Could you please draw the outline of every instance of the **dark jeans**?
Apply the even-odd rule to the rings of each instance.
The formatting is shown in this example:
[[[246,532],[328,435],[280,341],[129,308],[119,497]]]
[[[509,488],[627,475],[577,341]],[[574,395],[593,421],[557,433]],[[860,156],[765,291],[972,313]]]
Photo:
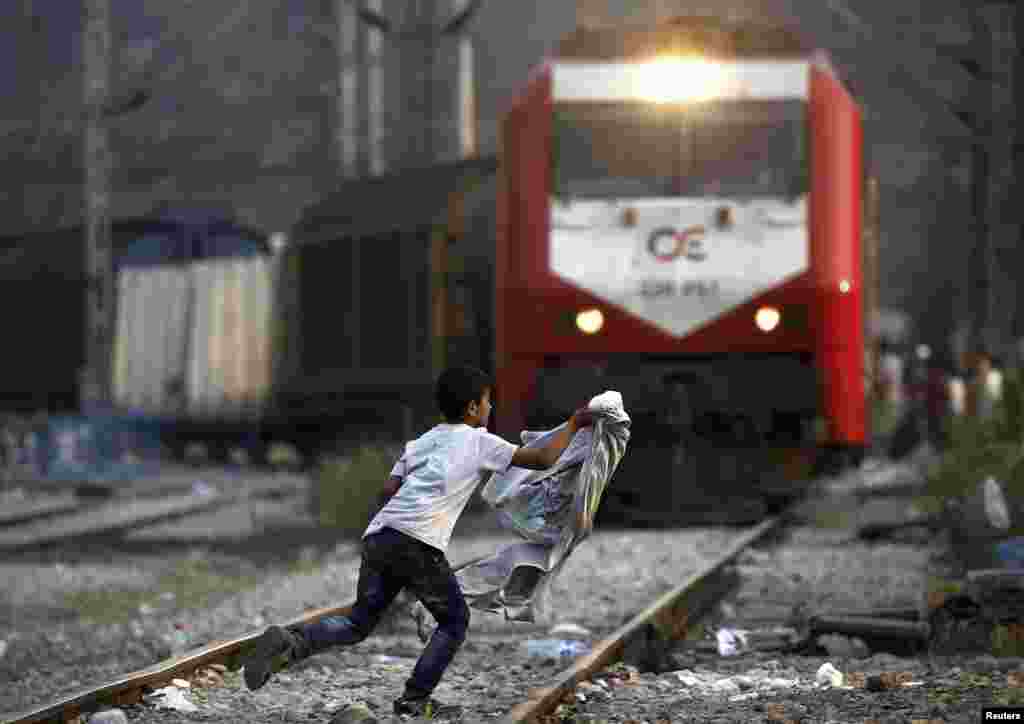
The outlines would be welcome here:
[[[470,616],[470,612],[455,576],[444,554],[435,548],[393,529],[385,528],[364,539],[356,602],[350,616],[326,617],[299,629],[314,653],[332,646],[355,644],[365,639],[373,630],[388,607],[402,590],[407,588],[418,598],[439,623],[406,684],[405,696],[412,698],[426,697],[433,691],[465,638]]]

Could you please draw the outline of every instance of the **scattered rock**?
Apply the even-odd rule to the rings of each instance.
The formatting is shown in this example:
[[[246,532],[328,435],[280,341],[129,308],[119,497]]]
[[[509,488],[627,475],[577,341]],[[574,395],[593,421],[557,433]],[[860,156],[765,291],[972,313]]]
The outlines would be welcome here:
[[[872,653],[871,649],[865,641],[858,637],[851,638],[851,644],[854,658],[862,659],[869,658]]]
[[[184,630],[176,625],[175,629],[170,633],[163,636],[162,639],[172,653],[175,654],[181,653],[188,649],[189,643],[189,636]]]
[[[88,724],[128,724],[128,719],[124,712],[119,709],[110,709],[93,714],[88,720]]]
[[[712,689],[717,692],[727,695],[734,695],[740,693],[740,688],[732,679],[722,679],[712,684]]]
[[[672,670],[674,666],[670,653],[672,642],[666,641],[652,624],[645,624],[626,644],[623,654],[623,661],[634,666],[641,671],[660,673]]]
[[[974,673],[989,673],[1000,670],[1000,662],[996,657],[989,655],[982,655],[973,659],[966,664],[968,670]]]
[[[753,677],[747,676],[736,676],[732,678],[740,689],[746,691],[755,688],[757,682]]]
[[[816,644],[825,650],[828,656],[834,658],[850,658],[863,659],[871,656],[871,649],[864,640],[858,637],[849,637],[838,634],[823,634],[816,637]]]
[[[376,724],[378,720],[371,710],[364,703],[354,703],[346,706],[337,712],[330,721],[330,724]]]
[[[760,682],[761,686],[765,688],[777,689],[782,688],[794,688],[798,687],[800,683],[799,680],[793,679],[787,679],[775,677],[765,679]]]
[[[549,634],[552,638],[584,640],[590,639],[593,635],[591,631],[573,622],[563,622],[554,626],[550,629]]]
[[[733,604],[727,601],[723,601],[719,606],[719,614],[722,619],[728,621],[736,618],[737,613],[736,608]]]

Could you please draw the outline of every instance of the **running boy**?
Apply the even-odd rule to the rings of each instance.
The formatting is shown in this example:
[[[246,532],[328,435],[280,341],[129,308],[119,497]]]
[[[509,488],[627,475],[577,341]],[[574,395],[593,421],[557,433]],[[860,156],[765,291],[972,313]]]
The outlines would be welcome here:
[[[458,714],[457,707],[445,707],[430,697],[465,637],[471,614],[445,554],[456,522],[472,494],[489,472],[503,472],[510,466],[541,470],[553,466],[578,429],[592,423],[587,412],[579,410],[546,448],[522,448],[485,431],[491,410],[491,381],[482,371],[467,366],[444,370],[437,383],[435,395],[445,421],[407,444],[388,481],[385,492],[392,496],[370,523],[364,534],[356,602],[350,616],[327,617],[312,624],[285,628],[271,625],[259,638],[244,663],[246,685],[253,691],[266,683],[279,662],[290,663],[337,645],[351,645],[366,639],[401,590],[410,589],[439,623],[393,708],[396,714],[413,716]]]

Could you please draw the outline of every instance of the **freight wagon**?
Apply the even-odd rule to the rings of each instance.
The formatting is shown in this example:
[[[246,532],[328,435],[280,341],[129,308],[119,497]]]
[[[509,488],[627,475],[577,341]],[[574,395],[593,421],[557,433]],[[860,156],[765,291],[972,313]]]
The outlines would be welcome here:
[[[397,439],[436,419],[432,382],[443,365],[458,361],[490,367],[489,276],[487,261],[454,245],[461,201],[467,188],[495,174],[493,157],[343,184],[307,209],[283,248],[272,249],[267,235],[220,218],[179,212],[151,219],[119,220],[114,225],[117,321],[112,356],[112,409],[102,412],[158,425],[164,444],[180,458],[190,443],[202,443],[214,459],[226,460],[232,448],[243,448],[254,462],[262,462],[273,442],[292,444],[308,464],[328,448],[366,440]],[[6,355],[0,373],[0,412],[22,414],[76,415],[81,412],[79,382],[84,360],[84,247],[82,229],[70,229],[8,240],[0,249],[0,282],[7,338],[26,340],[23,353]]]
[[[304,431],[292,437],[306,455],[333,439],[350,441],[362,436],[410,436],[438,419],[433,394],[434,379],[446,365],[463,363],[489,368],[493,365],[492,289],[495,158],[480,158],[347,182],[305,210],[282,257],[282,308],[290,321],[285,346],[289,352],[281,365],[269,424],[282,435],[288,426]]]
[[[237,271],[240,267],[265,265],[271,253],[266,233],[238,224],[217,208],[165,209],[151,218],[119,219],[113,222],[114,265],[117,278],[117,322],[112,371],[113,409],[100,411],[104,417],[117,416],[171,424],[186,420],[195,410],[223,404],[227,400],[215,399],[208,381],[224,348],[203,333],[184,336],[185,323],[211,324],[211,311],[226,294],[237,293]],[[0,411],[9,416],[44,415],[63,418],[80,415],[80,383],[85,359],[85,293],[87,286],[83,228],[74,228],[24,234],[0,240],[0,306],[6,352],[0,360]],[[182,374],[187,368],[193,375],[187,379]],[[252,294],[247,279],[241,284]]]
[[[87,279],[83,228],[34,232],[0,240],[0,321],[5,341],[5,353],[0,360],[0,408],[8,412],[27,413],[39,411],[54,413],[78,411],[80,374],[85,363],[85,294]],[[226,220],[223,214],[195,209],[191,210],[165,210],[152,218],[118,219],[112,225],[115,269],[122,275],[157,266],[178,267],[190,261],[260,256],[269,253],[266,235]]]

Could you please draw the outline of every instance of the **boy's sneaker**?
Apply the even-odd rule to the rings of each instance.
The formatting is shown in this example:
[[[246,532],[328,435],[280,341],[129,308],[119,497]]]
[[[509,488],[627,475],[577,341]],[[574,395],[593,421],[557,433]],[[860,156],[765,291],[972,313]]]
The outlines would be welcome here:
[[[309,655],[308,646],[299,634],[273,624],[256,640],[243,660],[245,682],[249,690],[257,690],[267,683],[271,675],[297,660]]]
[[[462,707],[455,705],[445,705],[430,697],[411,699],[404,696],[394,701],[394,714],[403,717],[413,717],[429,719],[442,719],[451,721],[461,718]]]

